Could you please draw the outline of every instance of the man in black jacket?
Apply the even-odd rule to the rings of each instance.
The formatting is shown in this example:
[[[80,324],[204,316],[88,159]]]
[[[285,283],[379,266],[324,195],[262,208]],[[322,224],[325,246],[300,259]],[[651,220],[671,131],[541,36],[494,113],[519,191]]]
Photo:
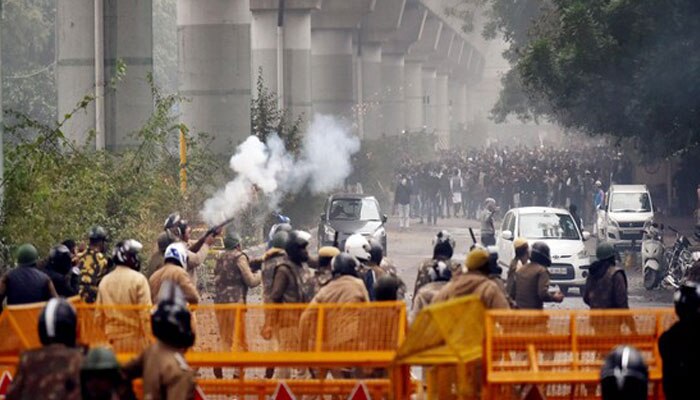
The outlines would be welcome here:
[[[400,228],[409,228],[410,222],[410,198],[412,191],[411,187],[406,176],[401,176],[395,192],[394,202],[395,206],[398,206],[399,222]]]
[[[18,248],[17,255],[17,263],[18,267],[11,270],[0,278],[0,308],[1,310],[3,299],[7,298],[7,305],[16,305],[47,301],[52,298],[57,296],[55,288],[49,277],[37,268],[38,253],[35,247],[30,244],[23,244]]]

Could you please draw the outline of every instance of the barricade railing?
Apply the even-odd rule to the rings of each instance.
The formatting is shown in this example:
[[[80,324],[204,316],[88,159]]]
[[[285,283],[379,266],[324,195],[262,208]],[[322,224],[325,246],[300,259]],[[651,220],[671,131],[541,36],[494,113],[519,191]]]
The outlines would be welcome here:
[[[264,379],[265,368],[276,368],[276,377],[295,383],[289,385],[305,393],[349,393],[358,378],[367,380],[367,388],[379,398],[393,398],[393,392],[407,390],[408,386],[393,367],[396,350],[405,337],[406,325],[405,302],[379,302],[344,304],[282,304],[278,305],[256,304],[215,304],[192,307],[193,325],[196,335],[195,345],[184,355],[192,367],[198,368],[202,387],[206,390],[230,394],[257,394],[262,397],[271,395],[279,379]],[[153,342],[150,326],[150,317],[153,307],[120,305],[100,306],[77,303],[76,307],[78,318],[78,342],[88,346],[109,346],[114,349],[120,362],[126,362]],[[38,316],[44,304],[8,308],[0,316],[0,365],[14,365],[21,350],[40,346],[37,332]],[[215,380],[211,368],[222,368],[225,379]]]
[[[494,310],[486,312],[485,325],[485,346],[484,350],[486,382],[483,399],[519,399],[525,390],[536,384],[548,399],[598,399],[600,395],[599,383],[600,369],[607,354],[617,345],[628,344],[639,349],[648,365],[652,387],[650,398],[662,398],[661,381],[661,361],[658,350],[658,338],[676,320],[673,309],[636,309],[632,310],[562,310],[540,311],[510,311]]]

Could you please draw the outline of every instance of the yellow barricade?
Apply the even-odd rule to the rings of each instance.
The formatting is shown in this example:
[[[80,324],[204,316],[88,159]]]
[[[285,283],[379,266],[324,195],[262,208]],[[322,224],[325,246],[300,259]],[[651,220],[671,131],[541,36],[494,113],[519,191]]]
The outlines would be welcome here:
[[[367,379],[367,388],[378,398],[403,398],[408,387],[403,377],[408,372],[392,369],[396,351],[406,335],[406,311],[404,302],[381,302],[360,304],[288,304],[274,305],[252,304],[247,305],[233,304],[201,305],[193,308],[193,325],[196,335],[195,345],[185,356],[191,366],[198,369],[204,391],[230,395],[257,394],[262,398],[273,393],[278,380],[289,380],[289,386],[307,394],[334,393],[348,395],[360,379]],[[127,362],[154,341],[150,331],[150,317],[153,307],[133,306],[97,306],[78,303],[76,307],[78,318],[78,342],[90,347],[108,346],[114,349],[120,362]],[[43,304],[7,308],[0,317],[0,366],[13,367],[21,350],[40,346],[37,333],[38,317]],[[212,368],[222,368],[225,379],[215,381]],[[275,368],[275,379],[264,379],[265,368]]]
[[[541,311],[487,311],[485,320],[486,338],[485,347],[486,385],[482,399],[520,399],[525,391],[537,386],[547,399],[600,399],[599,384],[600,369],[607,354],[616,346],[626,344],[634,346],[641,351],[649,367],[652,389],[650,398],[657,399],[663,396],[660,383],[662,374],[660,357],[658,351],[658,337],[676,321],[673,309],[637,309],[633,310],[563,310]]]

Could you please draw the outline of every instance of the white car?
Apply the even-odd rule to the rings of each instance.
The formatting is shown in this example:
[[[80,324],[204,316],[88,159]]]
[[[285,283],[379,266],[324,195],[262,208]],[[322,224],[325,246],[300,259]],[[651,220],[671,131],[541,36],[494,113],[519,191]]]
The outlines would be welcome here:
[[[502,224],[501,231],[497,242],[499,261],[504,269],[504,276],[507,275],[508,267],[514,256],[513,240],[517,237],[526,238],[531,247],[534,242],[544,242],[549,246],[552,260],[552,265],[548,268],[550,275],[550,284],[559,286],[563,293],[570,287],[576,287],[580,289],[584,286],[588,273],[587,268],[590,264],[590,257],[583,242],[590,238],[590,233],[585,231],[581,232],[568,211],[562,209],[543,207],[524,207],[509,210],[505,215]]]

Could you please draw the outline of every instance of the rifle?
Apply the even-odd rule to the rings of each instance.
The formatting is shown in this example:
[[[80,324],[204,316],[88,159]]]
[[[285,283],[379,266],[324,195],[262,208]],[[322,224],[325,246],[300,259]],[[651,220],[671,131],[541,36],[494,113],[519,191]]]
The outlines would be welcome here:
[[[477,246],[477,242],[476,237],[473,231],[473,227],[472,229],[470,226],[469,231],[473,244],[472,242],[472,246],[470,246],[470,250],[474,249],[475,246]]]
[[[212,227],[188,249],[192,252],[196,253],[200,250],[209,236],[214,236],[221,233],[221,230],[227,225],[232,222],[233,222],[234,218],[232,217],[219,224]]]

